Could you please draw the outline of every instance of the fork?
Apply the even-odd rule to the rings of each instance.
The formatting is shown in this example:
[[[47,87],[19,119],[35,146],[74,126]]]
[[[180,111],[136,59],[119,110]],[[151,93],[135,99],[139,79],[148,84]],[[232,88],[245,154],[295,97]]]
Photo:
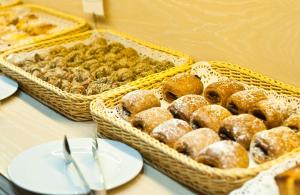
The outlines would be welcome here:
[[[100,190],[99,191],[99,195],[106,195],[105,181],[102,168],[98,153],[99,149],[99,147],[97,139],[97,133],[94,137],[93,141],[92,142],[92,149],[93,157],[95,160],[98,166],[98,170],[100,171],[100,177],[102,185],[102,189]]]
[[[94,194],[89,185],[83,174],[74,158],[72,156],[70,148],[67,137],[68,136],[64,135],[63,148],[63,150],[65,161],[67,165],[71,163],[73,164],[81,180],[84,185],[85,188],[92,194]]]

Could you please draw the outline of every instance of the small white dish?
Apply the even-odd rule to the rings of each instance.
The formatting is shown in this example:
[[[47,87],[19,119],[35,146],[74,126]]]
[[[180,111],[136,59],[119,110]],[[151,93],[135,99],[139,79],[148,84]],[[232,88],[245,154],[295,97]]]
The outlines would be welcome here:
[[[13,160],[8,168],[8,174],[11,180],[17,185],[29,191],[42,194],[86,194],[87,192],[83,185],[72,164],[68,166],[65,163],[62,150],[62,141],[56,141],[36,146],[20,154]],[[143,166],[143,160],[139,152],[123,143],[106,139],[98,139],[99,147],[99,155],[105,179],[106,188],[111,189],[121,185],[133,179],[141,170]],[[69,140],[72,156],[76,159],[90,186],[96,189],[101,188],[101,184],[98,167],[92,156],[91,147],[92,138],[80,138],[78,139],[71,139]]]
[[[0,73],[0,100],[2,100],[10,96],[16,92],[18,88],[18,83],[6,76]]]

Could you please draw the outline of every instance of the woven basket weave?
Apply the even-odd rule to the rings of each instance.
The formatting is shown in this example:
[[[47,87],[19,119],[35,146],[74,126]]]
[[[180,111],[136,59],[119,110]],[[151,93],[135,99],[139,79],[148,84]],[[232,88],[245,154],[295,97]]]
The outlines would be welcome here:
[[[260,172],[267,169],[276,164],[286,159],[296,156],[300,152],[299,148],[275,160],[271,161],[249,168],[243,169],[239,168],[233,169],[219,169],[210,167],[197,162],[188,157],[179,153],[139,130],[133,127],[128,123],[118,117],[111,116],[115,113],[112,110],[117,107],[122,96],[136,89],[155,89],[160,87],[162,81],[166,78],[182,72],[190,72],[192,66],[177,68],[167,74],[161,74],[153,80],[149,80],[139,85],[131,86],[124,86],[123,88],[115,89],[103,94],[91,103],[91,111],[93,118],[97,123],[98,132],[106,137],[124,142],[140,151],[145,159],[153,166],[157,168],[174,179],[190,187],[199,192],[206,194],[226,194],[239,187],[245,182],[255,176]],[[269,90],[273,90],[279,93],[297,97],[300,97],[300,89],[266,77],[262,75],[233,64],[222,62],[208,62],[213,69],[223,76],[233,78],[246,84],[260,87]]]
[[[22,48],[11,50],[5,53],[0,56],[0,69],[7,75],[18,81],[24,91],[31,95],[40,101],[56,110],[71,119],[78,121],[84,121],[92,119],[89,108],[89,103],[99,95],[89,95],[91,96],[68,93],[34,76],[20,68],[10,63],[7,59],[10,54],[17,55],[38,50],[43,50],[53,46],[87,40],[93,34],[96,32],[107,39],[120,42],[126,46],[129,46],[135,49],[141,54],[160,60],[169,60],[178,66],[185,66],[192,63],[191,58],[181,53],[164,48],[142,41],[136,39],[130,36],[110,30],[97,30],[95,31],[90,31],[70,36],[66,36],[62,38],[55,39],[40,43],[22,47]],[[144,78],[140,81],[133,81],[131,85],[136,85],[144,82]],[[145,77],[147,81],[156,77],[156,74]]]
[[[90,28],[86,21],[80,18],[63,13],[49,8],[37,5],[31,4],[21,4],[23,5],[14,6],[12,7],[8,6],[2,9],[0,9],[0,13],[2,11],[6,11],[16,9],[28,9],[33,13],[40,17],[43,21],[50,22],[52,21],[56,26],[56,27],[52,29],[50,33],[47,35],[42,35],[34,37],[30,37],[29,39],[24,41],[8,47],[4,49],[1,49],[1,52],[12,49],[17,48],[23,45],[26,45],[39,42],[57,37],[63,36],[72,33],[76,33],[85,31],[89,29]]]

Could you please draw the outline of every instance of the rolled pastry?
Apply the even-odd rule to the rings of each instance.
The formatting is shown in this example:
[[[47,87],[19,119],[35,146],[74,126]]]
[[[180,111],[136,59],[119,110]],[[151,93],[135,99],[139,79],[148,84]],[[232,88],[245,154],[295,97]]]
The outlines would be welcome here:
[[[264,99],[266,100],[262,100],[254,104],[252,108],[250,108],[249,113],[264,121],[265,124],[267,128],[272,128],[277,127],[281,125],[286,116],[286,114],[280,104],[274,99]]]
[[[286,126],[290,128],[296,132],[299,132],[300,128],[300,115],[298,114],[294,114],[289,117],[283,122],[283,126]]]
[[[219,105],[208,105],[200,108],[194,112],[193,113],[191,116],[190,123],[193,129],[195,129],[205,127],[210,128],[217,132],[218,132],[220,125],[223,120],[224,119],[232,115],[231,114],[226,108],[225,108]]]
[[[160,107],[154,107],[140,112],[134,116],[132,122],[131,122],[133,126],[147,133],[151,133],[151,132],[155,127],[164,122],[173,118],[172,114],[167,110]]]
[[[250,153],[255,161],[258,163],[261,163],[275,159],[284,154],[300,146],[300,134],[295,132],[289,128],[287,127],[281,126],[269,130],[265,130],[258,133],[254,136],[251,142],[250,149]]]
[[[245,89],[243,85],[242,84],[238,82],[233,80],[227,79],[228,80],[223,80],[216,82],[212,83],[206,87],[206,88],[204,91],[204,96],[205,98],[209,103],[216,104],[224,106],[226,106],[227,101],[228,97],[232,95],[232,94]]]
[[[166,144],[171,147],[173,147],[174,143],[182,136],[188,132],[192,130],[192,129],[187,122],[179,119],[173,119],[166,121],[155,128],[153,130],[151,134],[152,136],[161,142],[165,143]]]
[[[212,144],[203,149],[199,154],[196,159],[198,162],[214,167],[223,169],[232,168],[247,168],[249,164],[249,159],[248,154],[245,148],[239,144],[235,142],[228,140],[224,140]]]
[[[219,135],[222,139],[226,139],[230,140],[235,141],[243,146],[248,150],[249,148],[252,137],[258,132],[266,129],[264,122],[250,114],[241,114],[239,115],[233,115],[226,118],[222,121],[220,127],[219,131]]]
[[[233,114],[237,114],[248,113],[249,109],[257,102],[261,100],[267,99],[267,95],[264,90],[258,90],[255,89],[251,90],[245,90],[237,92],[233,94],[228,98],[226,108]]]
[[[189,94],[196,94],[200,95],[203,91],[203,84],[198,76],[186,73],[182,73],[174,76],[163,81],[162,88],[162,93],[163,97],[166,101],[171,102],[182,96]]]
[[[184,135],[178,139],[174,145],[174,150],[175,148],[178,152],[183,153],[189,156],[194,159],[195,159],[198,153],[207,146],[218,141],[220,141],[220,139],[217,133],[211,129],[207,128],[201,128],[189,132]]]
[[[148,90],[137,90],[130,92],[123,96],[121,100],[121,103],[123,114],[129,117],[138,113],[144,110],[154,107],[159,107],[160,105],[160,100],[156,97],[154,93]]]
[[[196,110],[201,107],[205,105],[208,105],[208,103],[202,96],[198,95],[185,95],[172,102],[168,108],[168,109],[172,114],[175,117],[173,118],[178,118],[186,121],[189,122],[191,114]]]

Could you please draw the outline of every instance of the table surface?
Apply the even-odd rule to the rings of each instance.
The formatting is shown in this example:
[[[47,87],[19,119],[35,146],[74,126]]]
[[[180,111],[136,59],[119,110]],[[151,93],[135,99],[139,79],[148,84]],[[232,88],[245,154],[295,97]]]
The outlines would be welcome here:
[[[258,71],[285,82],[300,86],[300,81],[298,75],[300,68],[297,64],[300,60],[300,30],[300,6],[297,1],[289,0],[285,1],[273,0],[246,0],[242,1],[238,0],[223,1],[217,0],[191,0],[187,1],[177,0],[168,1],[160,0],[104,0],[106,17],[99,19],[98,28],[112,28],[130,34],[139,38],[184,52],[199,60],[224,60],[240,64],[251,69]],[[65,133],[70,137],[88,137],[92,135],[96,127],[94,122],[76,122],[69,120],[45,106],[23,92],[19,92],[0,103],[0,172],[6,175],[7,167],[12,159],[19,153],[33,146],[53,140],[61,139]],[[194,193],[146,164],[144,170],[132,181],[125,185],[110,191],[109,194],[138,194],[143,193],[152,194],[156,193],[163,194],[191,194]],[[36,3],[50,7],[85,18],[92,24],[92,17],[87,14],[82,14],[81,0],[63,0],[59,1],[43,0],[23,0],[27,3]]]

